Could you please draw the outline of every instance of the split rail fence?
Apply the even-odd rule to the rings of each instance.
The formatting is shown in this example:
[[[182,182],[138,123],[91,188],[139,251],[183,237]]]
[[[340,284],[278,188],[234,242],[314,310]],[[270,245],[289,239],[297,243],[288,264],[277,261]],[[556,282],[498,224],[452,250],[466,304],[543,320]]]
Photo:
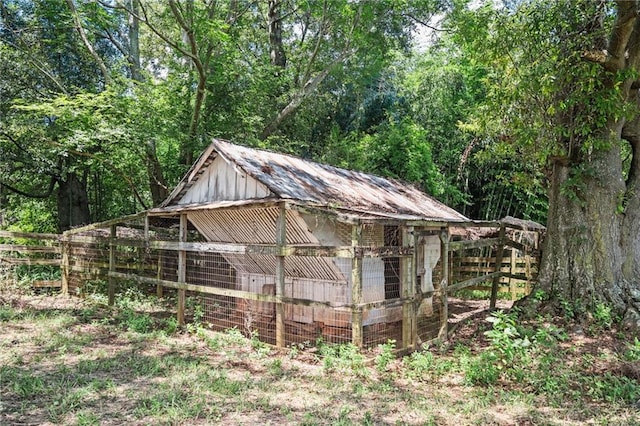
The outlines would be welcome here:
[[[62,235],[0,231],[0,268],[14,268],[21,265],[53,265],[61,268],[60,280],[33,282],[34,287],[45,286],[60,287],[63,294],[82,295],[88,282],[96,280],[106,284],[109,305],[113,305],[118,294],[118,282],[129,281],[162,298],[170,292],[175,296],[178,324],[184,324],[187,296],[197,296],[205,308],[205,320],[222,329],[237,327],[251,332],[252,327],[259,331],[261,340],[280,346],[298,342],[314,341],[311,336],[319,336],[332,343],[351,342],[358,346],[374,346],[393,337],[401,350],[413,350],[420,344],[435,338],[446,339],[448,331],[448,298],[462,290],[483,290],[490,293],[490,307],[495,308],[498,293],[507,293],[514,299],[528,293],[536,277],[539,254],[539,234],[517,225],[494,222],[455,224],[456,227],[491,229],[498,235],[476,239],[466,239],[451,233],[448,225],[444,224],[439,230],[418,230],[411,226],[398,226],[402,242],[378,247],[368,244],[363,225],[355,224],[347,230],[351,246],[314,247],[287,243],[285,214],[278,216],[275,244],[223,244],[204,241],[202,235],[190,228],[185,214],[180,215],[177,225],[156,227],[147,214],[139,214],[70,231]],[[339,265],[345,262],[350,270],[351,293],[338,301],[321,299],[311,294],[291,293],[291,284],[287,277],[291,269],[305,265],[312,267],[325,258]],[[388,265],[400,269],[398,286],[382,299],[371,302],[363,299],[363,266],[378,258],[397,260],[384,262],[386,272]],[[433,292],[422,293],[417,275],[418,264],[416,243],[423,235],[437,235],[441,243],[441,256],[433,270]],[[262,283],[258,292],[224,284],[240,280],[234,275],[243,269],[267,267],[250,263],[249,259],[264,259],[276,280]],[[431,321],[419,320],[416,314],[425,298],[430,298]],[[381,312],[393,316],[393,321],[375,323],[370,319]],[[213,277],[220,285],[206,284]],[[314,322],[304,321],[304,316],[315,318]],[[301,318],[293,327],[291,318]],[[310,284],[318,279],[308,276]]]
[[[29,285],[34,288],[61,288],[60,268],[62,260],[62,254],[60,244],[61,235],[40,233],[0,231],[0,276],[2,280],[12,280],[17,281],[26,280]]]

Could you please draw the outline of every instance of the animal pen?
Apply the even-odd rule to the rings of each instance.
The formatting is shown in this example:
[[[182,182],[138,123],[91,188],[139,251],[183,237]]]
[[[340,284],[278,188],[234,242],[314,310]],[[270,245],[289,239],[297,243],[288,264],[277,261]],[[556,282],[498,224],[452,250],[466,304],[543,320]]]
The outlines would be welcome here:
[[[109,304],[113,304],[121,282],[134,282],[161,297],[175,294],[178,324],[184,324],[187,297],[201,306],[202,320],[218,330],[233,328],[278,346],[309,342],[352,343],[359,347],[372,347],[394,339],[399,349],[410,350],[434,338],[447,339],[448,326],[448,298],[454,291],[490,283],[492,305],[505,279],[528,283],[535,278],[537,245],[513,239],[510,230],[529,233],[527,224],[510,222],[473,222],[411,186],[399,182],[314,163],[294,157],[251,149],[216,140],[201,156],[162,206],[131,216],[66,231],[59,241],[62,292],[80,296],[89,280],[106,280]],[[491,228],[496,236],[479,238],[461,230],[473,228]],[[529,268],[516,270],[517,263],[504,261],[509,250],[524,259]],[[482,247],[489,248],[488,256],[482,256]],[[468,266],[475,259],[475,269]]]

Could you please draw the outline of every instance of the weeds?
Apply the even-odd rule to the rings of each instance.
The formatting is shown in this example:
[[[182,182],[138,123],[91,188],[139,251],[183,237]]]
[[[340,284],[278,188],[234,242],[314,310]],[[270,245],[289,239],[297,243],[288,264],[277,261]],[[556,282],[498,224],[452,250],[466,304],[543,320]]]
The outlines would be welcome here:
[[[332,372],[337,371],[354,373],[357,375],[365,375],[365,359],[358,348],[349,342],[348,344],[333,345],[323,344],[320,345],[319,351],[323,358],[323,366],[325,372]]]
[[[393,352],[396,346],[395,340],[388,340],[387,343],[379,345],[379,354],[376,356],[375,361],[376,368],[378,372],[382,373],[386,372],[389,365],[395,358],[395,356]]]
[[[592,317],[593,315],[593,323],[591,328],[591,332],[595,333],[602,330],[610,330],[613,325],[615,318],[612,307],[604,303],[601,302],[596,304],[593,310]]]
[[[367,359],[353,344],[331,345],[320,342],[311,350],[309,342],[292,345],[288,353],[278,351],[258,340],[256,335],[245,337],[239,329],[217,332],[198,326],[193,335],[186,333],[173,337],[178,328],[175,317],[157,320],[146,311],[157,308],[135,292],[128,291],[115,310],[90,305],[61,311],[11,307],[8,303],[0,308],[3,333],[0,343],[0,424],[45,423],[88,425],[124,423],[157,424],[235,424],[239,423],[336,424],[509,424],[528,423],[544,424],[550,412],[567,420],[568,424],[637,424],[638,416],[632,407],[640,397],[638,381],[622,374],[619,368],[640,361],[640,340],[634,338],[621,351],[609,350],[604,357],[564,343],[570,338],[564,329],[547,323],[522,324],[514,313],[496,312],[484,326],[486,341],[480,345],[477,338],[454,346],[446,345],[437,350],[422,349],[394,363],[395,341],[379,345],[376,358]],[[602,309],[599,325],[607,326],[606,309]]]
[[[634,343],[627,343],[626,350],[624,354],[624,358],[628,361],[640,361],[640,340],[638,340],[638,337],[634,337]]]

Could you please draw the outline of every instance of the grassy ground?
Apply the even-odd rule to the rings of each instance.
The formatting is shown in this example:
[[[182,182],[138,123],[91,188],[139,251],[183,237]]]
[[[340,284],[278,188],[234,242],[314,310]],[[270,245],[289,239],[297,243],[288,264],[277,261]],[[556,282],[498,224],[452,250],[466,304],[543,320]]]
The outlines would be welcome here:
[[[234,330],[223,333],[212,332],[197,323],[180,330],[165,308],[134,292],[118,297],[119,305],[111,310],[95,300],[31,294],[5,288],[0,294],[0,425],[38,424],[103,425],[183,424],[188,425],[224,424],[381,425],[385,424],[432,425],[533,425],[640,424],[640,385],[638,381],[640,342],[615,330],[615,324],[606,317],[585,329],[546,318],[530,324],[519,324],[513,315],[497,314],[489,323],[482,314],[460,326],[451,341],[439,347],[428,348],[403,359],[393,359],[390,343],[362,355],[349,346],[292,347],[282,351],[271,348]]]

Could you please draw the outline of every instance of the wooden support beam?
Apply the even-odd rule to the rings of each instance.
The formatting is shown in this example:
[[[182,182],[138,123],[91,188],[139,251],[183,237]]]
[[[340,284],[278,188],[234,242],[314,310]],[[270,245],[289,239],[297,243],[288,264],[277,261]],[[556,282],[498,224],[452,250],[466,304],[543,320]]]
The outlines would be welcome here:
[[[61,293],[66,296],[69,294],[69,242],[65,241],[61,241],[61,246],[62,254],[60,263],[61,271]]]
[[[534,251],[534,248],[523,244],[512,240],[509,238],[505,237],[504,241],[504,245],[514,248],[521,251],[526,254],[528,254]]]
[[[7,231],[0,231],[0,237],[5,238],[22,238],[26,239],[47,240],[59,241],[63,234],[38,233],[25,232]]]
[[[280,300],[285,296],[285,255],[281,252],[276,258],[276,298]],[[276,244],[279,249],[283,248],[286,244],[286,212],[287,208],[286,203],[279,204],[279,213],[276,225]],[[276,347],[285,347],[285,313],[284,304],[278,302],[275,306],[276,312]]]
[[[27,257],[20,257],[22,258],[14,257],[3,257],[2,262],[13,266],[18,265],[34,265],[55,266],[59,266],[61,263],[61,259],[35,259]]]
[[[495,245],[504,240],[504,237],[502,240],[498,237],[499,238],[492,238],[476,240],[469,240],[449,242],[449,246],[451,251],[463,250],[464,249],[480,248]]]
[[[362,279],[363,260],[362,257],[354,257],[352,261],[351,287],[352,305],[354,306],[352,312],[352,343],[360,349],[363,345],[363,311],[362,307],[358,306],[362,301],[362,288],[363,284]],[[354,248],[360,246],[362,242],[362,224],[352,225],[352,245]]]
[[[401,283],[402,297],[406,300],[402,308],[403,319],[402,320],[402,349],[414,349],[417,341],[417,328],[416,305],[414,299],[416,292],[416,279],[417,273],[416,269],[417,263],[417,254],[415,248],[415,240],[414,227],[401,227],[402,246],[413,249],[413,256],[401,259],[402,268],[401,271]]]
[[[117,231],[117,225],[111,225],[110,228],[109,258],[109,272],[114,272],[116,263],[116,246],[115,242]],[[115,278],[109,275],[108,282],[108,305],[113,307],[115,300]]]
[[[159,282],[163,279],[163,261],[162,256],[163,255],[159,254],[157,264],[157,270],[156,277]],[[163,297],[163,286],[158,282],[156,286],[156,295],[159,299]]]
[[[60,253],[60,248],[57,246],[49,246],[12,244],[0,244],[0,252],[6,252],[29,253]]]
[[[449,241],[449,233],[448,228],[442,228],[440,233],[441,247],[441,265],[442,277],[439,290],[441,303],[440,316],[440,329],[437,337],[441,340],[447,340],[448,336],[448,293],[449,271],[449,252],[450,248]]]
[[[498,238],[499,240],[496,250],[496,254],[495,271],[500,273],[501,264],[502,264],[504,248],[505,240],[505,225],[501,225]],[[496,276],[493,280],[490,299],[490,308],[491,310],[495,309],[497,297],[498,289],[500,282],[500,276]]]
[[[293,305],[309,307],[330,308],[334,310],[346,312],[351,312],[355,309],[365,310],[401,307],[409,301],[419,304],[422,299],[417,296],[413,300],[401,298],[390,300],[383,300],[375,302],[361,303],[355,307],[353,304],[338,304],[301,298],[285,297],[280,298],[275,295],[257,293],[253,292],[216,287],[165,280],[159,280],[155,278],[140,276],[136,274],[132,274],[119,272],[110,272],[107,274],[116,278],[133,281],[146,284],[157,285],[164,287],[202,293],[207,294],[253,300],[262,302],[292,304]],[[423,296],[429,297],[433,294],[429,293]]]
[[[154,278],[118,272],[108,273],[117,278],[125,279],[141,283],[157,285],[164,287],[213,295],[239,298],[264,302],[294,304],[300,306],[327,308],[342,311],[350,311],[354,308],[350,305],[335,305],[329,302],[323,302],[307,299],[286,297],[280,298],[274,295],[257,293],[253,292],[223,288],[194,284],[164,280],[158,280]],[[388,304],[381,302],[379,306],[398,306],[398,303],[390,303]]]
[[[182,288],[177,291],[177,321],[179,326],[184,326],[185,320],[186,290]],[[178,250],[178,261],[177,280],[180,282],[186,282],[186,276],[187,258],[185,250]],[[188,221],[186,212],[180,215],[179,238],[179,242],[183,243],[187,241],[188,229]]]
[[[35,280],[31,283],[32,288],[61,288],[61,281],[57,280]]]
[[[126,222],[138,219],[147,215],[146,211],[134,214],[117,218],[102,222],[90,224],[88,225],[75,228],[68,230],[63,233],[63,238],[67,238],[70,236],[87,231],[115,226],[127,226]]]
[[[280,247],[276,244],[266,245],[249,245],[230,243],[196,242],[156,241],[146,241],[127,238],[116,238],[115,242],[117,246],[138,247],[144,247],[157,250],[168,250],[177,251],[181,250],[197,252],[211,252],[237,254],[249,254],[279,256],[339,257],[343,258],[362,257],[404,257],[413,255],[412,249],[401,247],[382,247],[364,246],[360,247],[344,246],[289,245],[284,245]],[[89,236],[72,236],[71,240],[75,243],[110,243],[110,238]]]
[[[479,283],[487,281],[493,281],[497,278],[499,278],[505,275],[500,271],[495,271],[495,272],[480,276],[453,284],[447,288],[449,294],[462,289],[479,284]]]

